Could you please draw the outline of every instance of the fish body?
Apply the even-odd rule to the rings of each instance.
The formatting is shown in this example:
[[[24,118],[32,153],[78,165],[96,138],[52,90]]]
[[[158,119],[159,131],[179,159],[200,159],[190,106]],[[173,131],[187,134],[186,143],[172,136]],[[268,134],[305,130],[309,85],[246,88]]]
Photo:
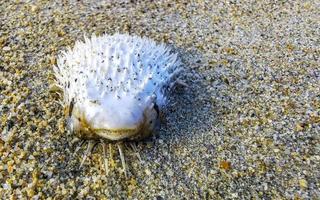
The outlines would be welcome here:
[[[158,44],[153,40],[136,36],[131,36],[124,34],[107,35],[93,36],[82,41],[77,41],[73,48],[69,48],[58,56],[57,64],[54,68],[55,75],[58,85],[63,91],[63,102],[68,123],[71,130],[81,137],[90,139],[101,138],[114,141],[125,140],[136,140],[144,138],[150,135],[159,125],[159,113],[167,104],[167,96],[171,88],[176,81],[182,69],[180,60],[177,54],[172,52],[172,50],[163,44]]]

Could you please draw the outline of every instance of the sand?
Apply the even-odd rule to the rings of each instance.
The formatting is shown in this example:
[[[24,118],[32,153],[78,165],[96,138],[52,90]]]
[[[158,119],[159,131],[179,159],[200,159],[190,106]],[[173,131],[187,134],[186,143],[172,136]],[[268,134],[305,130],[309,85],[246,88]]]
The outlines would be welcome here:
[[[0,3],[0,162],[0,196],[5,199],[123,199],[320,199],[320,56],[320,1],[247,1],[240,3],[236,1],[160,1],[125,1],[114,3],[103,1],[96,3],[89,1],[65,1],[57,3],[44,1],[11,1]],[[120,158],[115,145],[110,145],[112,151],[108,150],[109,174],[104,171],[102,147],[98,144],[92,154],[80,169],[80,164],[86,148],[86,143],[76,152],[81,143],[67,130],[59,95],[49,91],[49,86],[54,82],[53,69],[58,53],[85,35],[108,33],[112,34],[117,32],[149,37],[159,42],[165,42],[177,50],[183,60],[186,71],[182,79],[190,86],[177,88],[171,99],[171,103],[165,111],[165,115],[160,132],[153,137],[137,143],[137,151],[128,147],[125,152],[128,168],[128,178],[122,171]]]

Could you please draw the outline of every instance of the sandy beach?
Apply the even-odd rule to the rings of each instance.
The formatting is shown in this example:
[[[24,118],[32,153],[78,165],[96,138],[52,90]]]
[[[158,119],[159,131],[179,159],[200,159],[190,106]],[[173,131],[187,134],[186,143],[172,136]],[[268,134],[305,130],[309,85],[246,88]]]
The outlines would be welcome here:
[[[315,1],[223,1],[134,1],[63,1],[56,3],[52,1],[18,1],[10,0],[0,2],[0,199],[209,199],[320,199],[320,18],[320,1]],[[117,148],[112,144],[108,150],[109,174],[105,173],[102,148],[99,143],[80,169],[80,165],[86,148],[86,143],[76,152],[81,142],[67,130],[60,97],[48,89],[54,82],[53,66],[60,51],[74,45],[75,41],[94,34],[105,34],[123,33],[148,37],[173,47],[179,54],[184,64],[185,72],[182,78],[189,87],[180,87],[172,94],[160,131],[153,137],[137,143],[137,150],[127,147],[125,154],[128,167],[128,178],[123,173]]]

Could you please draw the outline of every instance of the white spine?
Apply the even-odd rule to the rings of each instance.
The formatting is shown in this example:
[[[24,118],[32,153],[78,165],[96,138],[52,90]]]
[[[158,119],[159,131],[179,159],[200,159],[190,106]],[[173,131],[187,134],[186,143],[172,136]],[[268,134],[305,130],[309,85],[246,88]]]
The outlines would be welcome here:
[[[166,87],[170,87],[175,80],[176,76],[180,70],[180,62],[176,54],[171,53],[169,48],[162,44],[158,45],[152,40],[135,36],[117,34],[112,36],[106,35],[100,37],[92,36],[91,39],[85,38],[84,42],[77,41],[73,49],[69,49],[61,54],[58,58],[57,66],[54,69],[58,83],[64,90],[64,101],[68,104],[73,99],[78,102],[80,102],[87,98],[95,100],[102,101],[111,97],[125,98],[130,95],[140,99],[142,102],[147,100],[151,95],[156,95],[156,102],[160,107],[165,104],[165,95]]]

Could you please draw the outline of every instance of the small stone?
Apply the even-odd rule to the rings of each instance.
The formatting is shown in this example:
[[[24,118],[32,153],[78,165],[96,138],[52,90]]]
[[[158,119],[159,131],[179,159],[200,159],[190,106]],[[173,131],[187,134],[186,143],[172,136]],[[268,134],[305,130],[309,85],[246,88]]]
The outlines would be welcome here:
[[[13,172],[14,168],[13,166],[14,162],[12,159],[11,162],[10,160],[7,164],[7,169],[10,174]]]
[[[61,37],[65,35],[66,33],[65,34],[64,30],[60,29],[57,31],[58,36]]]
[[[151,175],[151,171],[149,169],[145,169],[145,171],[146,175],[150,176]]]
[[[171,170],[169,170],[165,173],[169,176],[173,176],[174,174],[175,173]]]
[[[6,37],[0,37],[0,47],[5,44],[6,40],[7,40]]]
[[[300,187],[303,188],[307,188],[308,186],[308,184],[306,180],[304,179],[300,179],[299,182]]]
[[[276,153],[280,152],[280,150],[278,149],[274,149],[272,150]]]
[[[39,7],[35,5],[32,5],[31,7],[31,11],[34,12],[35,12],[39,11]]]
[[[231,193],[232,198],[238,198],[238,193]]]
[[[4,141],[0,138],[0,153],[4,145]]]
[[[56,63],[56,58],[52,56],[51,58],[50,56],[50,63],[51,65],[55,65]]]
[[[8,46],[4,46],[6,47],[3,47],[3,51],[10,51],[12,49]]]
[[[33,186],[32,188],[28,188],[27,191],[28,198],[29,197],[33,197],[35,193]]]
[[[51,84],[53,85],[50,85],[49,90],[49,92],[53,93],[61,91],[63,89],[61,87],[55,84]]]
[[[227,161],[222,161],[219,163],[219,167],[222,169],[226,170],[230,170],[231,168],[231,163]]]
[[[296,131],[301,132],[299,131],[303,131],[303,129],[304,129],[302,124],[298,123],[297,125],[296,123]]]
[[[2,184],[3,189],[8,190],[12,189],[11,188],[11,185],[6,183]]]

